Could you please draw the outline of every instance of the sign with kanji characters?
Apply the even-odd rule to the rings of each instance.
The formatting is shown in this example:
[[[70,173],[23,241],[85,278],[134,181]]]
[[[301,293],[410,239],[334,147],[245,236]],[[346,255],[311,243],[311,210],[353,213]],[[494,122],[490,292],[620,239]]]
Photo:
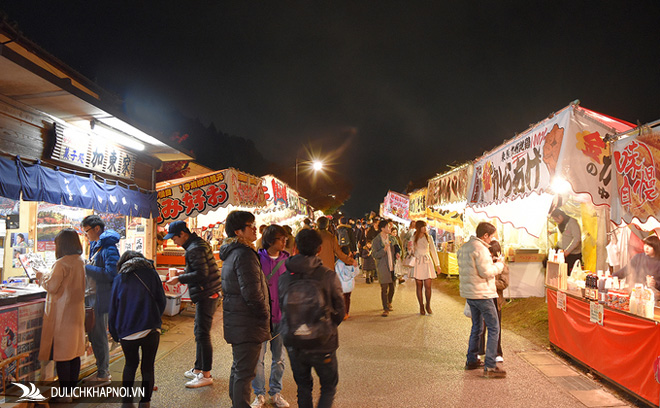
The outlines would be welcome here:
[[[135,164],[138,156],[117,145],[98,138],[93,138],[84,132],[71,130],[55,123],[55,145],[50,158],[80,167],[130,180],[134,179]]]
[[[288,188],[287,184],[278,179],[271,175],[267,175],[262,177],[263,181],[263,187],[265,199],[268,206],[277,206],[281,205],[288,206]]]
[[[613,220],[619,224],[622,220],[629,224],[635,217],[643,223],[647,221],[649,217],[660,219],[660,185],[657,167],[660,162],[660,128],[642,128],[633,135],[619,140],[613,143],[613,161],[616,174],[613,192],[615,196],[612,212]]]
[[[426,217],[426,204],[427,188],[423,188],[414,191],[410,194],[409,205],[409,216],[411,220],[424,220]]]
[[[465,165],[431,179],[428,183],[426,202],[426,207],[435,207],[450,203],[465,201],[468,187],[471,177],[473,169],[473,165]]]
[[[383,204],[383,214],[385,217],[392,218],[399,222],[409,222],[409,197],[406,195],[400,194],[389,190]]]
[[[539,193],[548,190],[553,177],[560,176],[569,182],[574,192],[588,194],[595,205],[610,205],[611,158],[607,145],[603,140],[606,135],[629,129],[630,125],[575,105],[571,105],[533,126],[507,143],[477,160],[474,165],[474,171],[468,191],[468,206],[482,206],[494,203],[500,203],[528,196],[533,192]]]
[[[159,213],[158,223],[167,223],[203,214],[220,207],[225,207],[230,204],[245,207],[263,207],[266,203],[262,186],[262,179],[234,169],[229,169],[183,179],[157,183]]]

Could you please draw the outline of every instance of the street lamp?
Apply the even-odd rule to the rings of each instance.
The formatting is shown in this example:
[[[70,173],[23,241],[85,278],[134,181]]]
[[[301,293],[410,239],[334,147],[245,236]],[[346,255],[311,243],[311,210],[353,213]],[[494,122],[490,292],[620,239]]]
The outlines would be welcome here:
[[[306,164],[310,164],[311,165],[311,169],[315,172],[322,171],[324,167],[324,163],[320,160],[317,159],[309,161],[303,161],[299,160],[296,156],[295,169],[295,184],[296,188],[295,189],[297,193],[298,191],[298,184],[299,164],[301,163]]]

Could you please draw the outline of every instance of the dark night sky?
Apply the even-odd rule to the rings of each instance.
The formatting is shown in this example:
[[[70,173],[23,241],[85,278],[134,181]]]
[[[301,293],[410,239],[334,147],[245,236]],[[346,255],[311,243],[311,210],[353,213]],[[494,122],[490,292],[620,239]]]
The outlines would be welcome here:
[[[266,158],[292,167],[300,147],[311,143],[326,154],[344,145],[333,167],[352,181],[355,187],[344,209],[353,216],[378,207],[388,189],[403,191],[410,180],[447,171],[446,165],[474,159],[578,98],[584,107],[632,122],[648,122],[659,119],[660,71],[660,4],[657,0],[580,2],[472,1],[276,2],[106,1],[62,1],[0,0],[0,6],[28,38],[103,87],[135,102],[178,109],[227,133],[252,139]]]

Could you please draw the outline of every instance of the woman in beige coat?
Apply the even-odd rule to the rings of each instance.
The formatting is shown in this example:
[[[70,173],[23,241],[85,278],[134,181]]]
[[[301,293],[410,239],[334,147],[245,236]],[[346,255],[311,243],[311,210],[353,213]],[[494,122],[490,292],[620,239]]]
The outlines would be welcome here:
[[[59,378],[60,386],[71,389],[76,385],[80,371],[80,356],[84,355],[85,341],[84,323],[85,315],[84,306],[85,284],[85,276],[84,261],[82,257],[82,247],[77,232],[73,229],[65,229],[55,237],[56,255],[57,260],[49,274],[37,273],[37,277],[47,292],[43,322],[39,359],[43,361],[54,360],[56,364],[56,370]]]

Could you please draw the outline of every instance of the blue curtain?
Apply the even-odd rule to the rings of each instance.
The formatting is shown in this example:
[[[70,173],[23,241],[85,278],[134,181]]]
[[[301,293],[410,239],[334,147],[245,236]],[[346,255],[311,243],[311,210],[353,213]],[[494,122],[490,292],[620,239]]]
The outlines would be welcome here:
[[[22,199],[26,201],[39,201],[95,210],[99,212],[138,216],[146,218],[158,217],[157,192],[151,191],[144,193],[114,184],[110,184],[105,180],[99,182],[91,175],[81,176],[47,168],[39,164],[27,165],[21,162],[19,157],[14,161],[0,156],[0,196],[16,200],[20,199],[22,191]]]
[[[62,191],[59,185],[58,172],[54,170],[41,166],[39,162],[32,165],[25,165],[18,157],[16,161],[18,172],[18,177],[20,181],[23,196],[23,200],[28,201],[41,201],[56,204],[60,204],[62,200]]]
[[[12,160],[0,156],[0,195],[10,199],[17,200],[20,198],[21,184],[18,175],[18,169],[16,163]]]

